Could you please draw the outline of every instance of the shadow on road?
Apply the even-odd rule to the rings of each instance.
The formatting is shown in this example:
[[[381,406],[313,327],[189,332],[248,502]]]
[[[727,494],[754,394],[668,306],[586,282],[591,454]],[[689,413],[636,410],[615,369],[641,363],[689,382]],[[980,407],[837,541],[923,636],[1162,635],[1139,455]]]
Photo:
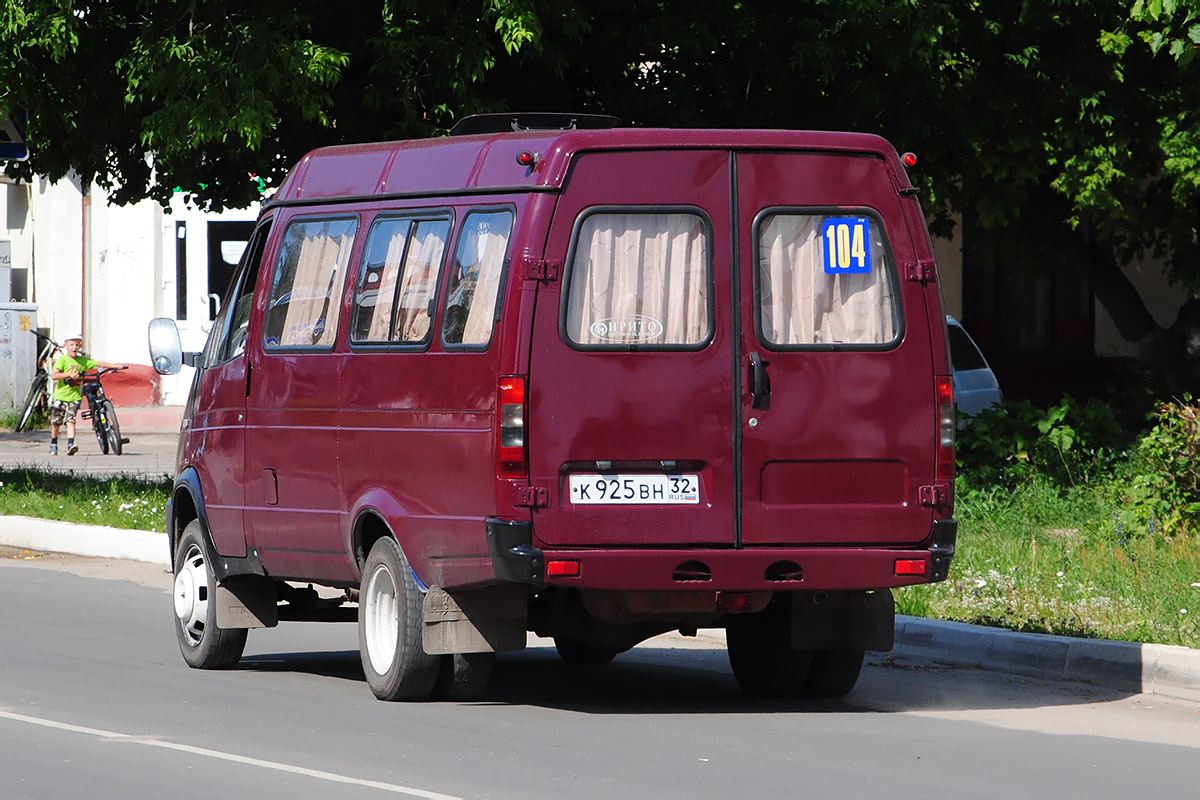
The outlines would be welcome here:
[[[581,666],[564,663],[550,646],[499,655],[485,696],[462,704],[497,704],[548,708],[579,713],[610,715],[681,714],[877,713],[1022,709],[1089,704],[1123,699],[1132,694],[1082,684],[1041,680],[979,669],[896,663],[882,653],[869,658],[856,689],[843,699],[751,699],[740,692],[723,649],[640,647],[619,656],[607,666]],[[300,652],[245,656],[238,668],[259,672],[288,672],[317,675],[360,682],[367,691],[358,652],[347,650],[332,652]]]

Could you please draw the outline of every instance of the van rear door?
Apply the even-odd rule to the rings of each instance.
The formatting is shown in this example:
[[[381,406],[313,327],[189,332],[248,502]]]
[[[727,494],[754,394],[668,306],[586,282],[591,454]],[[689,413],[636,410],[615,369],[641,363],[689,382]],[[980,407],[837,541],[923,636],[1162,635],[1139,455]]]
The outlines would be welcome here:
[[[741,545],[895,544],[920,542],[931,530],[932,509],[921,504],[921,486],[934,483],[937,421],[929,329],[923,283],[905,280],[895,266],[914,260],[913,239],[905,224],[896,187],[881,157],[798,152],[737,154],[738,280],[743,292],[739,316],[740,366],[744,379],[740,411]]]
[[[916,543],[929,536],[933,509],[920,505],[921,487],[933,483],[937,419],[924,286],[900,280],[895,266],[914,255],[896,189],[881,157],[808,152],[732,153],[719,149],[588,153],[577,157],[552,221],[544,259],[563,262],[562,279],[539,287],[530,359],[528,428],[531,483],[550,499],[534,516],[534,536],[544,546],[752,546]],[[828,271],[822,260],[828,251],[835,257]]]
[[[534,534],[542,544],[558,546],[733,545],[735,540],[730,317],[730,155],[724,150],[583,153],[575,158],[566,188],[557,205],[546,245],[546,259],[567,264],[561,280],[542,284],[538,294],[530,359],[528,432],[531,483],[549,490],[550,504],[535,514]]]

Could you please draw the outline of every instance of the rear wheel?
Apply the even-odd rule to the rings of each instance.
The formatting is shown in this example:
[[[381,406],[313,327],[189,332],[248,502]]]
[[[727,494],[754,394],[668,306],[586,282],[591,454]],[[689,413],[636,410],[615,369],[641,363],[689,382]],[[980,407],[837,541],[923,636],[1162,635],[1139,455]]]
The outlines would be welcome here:
[[[415,700],[430,697],[439,675],[440,659],[424,652],[422,642],[423,612],[423,596],[417,585],[409,563],[397,543],[389,537],[383,537],[372,547],[364,567],[359,600],[359,633],[360,655],[367,682],[376,697],[382,700]]]
[[[727,646],[730,663],[736,679],[743,692],[752,696],[777,697],[793,697],[801,695],[805,687],[813,656],[812,651],[794,649],[791,645],[791,619],[790,598],[780,596],[761,612],[743,615],[733,615],[727,625]]]
[[[19,420],[15,428],[16,433],[25,430],[38,406],[44,404],[46,384],[48,379],[46,373],[40,373],[32,381],[27,392]]]
[[[587,642],[568,636],[559,635],[554,637],[555,647],[562,660],[570,664],[581,665],[601,665],[611,662],[617,654],[610,650],[599,648]]]
[[[865,654],[864,650],[820,650],[814,652],[808,676],[804,686],[804,694],[813,697],[842,697],[851,691],[857,682],[862,668]]]
[[[175,554],[173,598],[176,636],[185,662],[194,668],[219,669],[232,667],[240,660],[247,640],[247,629],[220,629],[216,622],[216,580],[206,553],[199,521],[194,519],[184,530]]]
[[[111,451],[115,455],[122,455],[122,441],[118,422],[114,407],[110,400],[106,399],[102,402],[106,435]]]

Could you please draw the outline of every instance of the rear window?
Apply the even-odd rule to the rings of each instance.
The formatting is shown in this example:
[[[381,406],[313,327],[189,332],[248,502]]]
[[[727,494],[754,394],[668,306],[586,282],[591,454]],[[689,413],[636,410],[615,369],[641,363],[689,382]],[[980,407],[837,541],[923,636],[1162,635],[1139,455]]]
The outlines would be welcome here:
[[[424,343],[429,339],[432,302],[434,298],[451,225],[448,219],[387,218],[376,221],[371,227],[356,286],[351,325],[351,340],[356,343]]]
[[[949,341],[953,370],[958,371],[963,371],[989,368],[982,354],[964,329],[956,325],[948,325]]]
[[[337,330],[345,272],[349,259],[358,222],[357,218],[344,219],[294,220],[286,229],[272,273],[264,331],[265,349],[329,348],[333,345]]]
[[[566,338],[572,345],[601,349],[693,349],[705,345],[711,334],[711,237],[706,219],[696,212],[590,212],[577,226],[568,266],[564,326]]]
[[[893,267],[880,222],[872,216],[787,211],[764,214],[757,222],[759,326],[764,343],[782,348],[858,347],[864,349],[876,349],[897,343],[901,325]]]

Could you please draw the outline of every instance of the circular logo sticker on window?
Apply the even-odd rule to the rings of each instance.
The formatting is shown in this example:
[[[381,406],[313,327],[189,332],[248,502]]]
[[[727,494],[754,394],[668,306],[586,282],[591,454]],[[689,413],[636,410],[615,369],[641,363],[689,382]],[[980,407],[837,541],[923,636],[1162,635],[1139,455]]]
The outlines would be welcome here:
[[[664,326],[659,320],[643,315],[631,315],[620,318],[608,318],[592,323],[589,329],[593,336],[603,341],[617,343],[633,343],[648,342],[661,338],[664,332]]]

